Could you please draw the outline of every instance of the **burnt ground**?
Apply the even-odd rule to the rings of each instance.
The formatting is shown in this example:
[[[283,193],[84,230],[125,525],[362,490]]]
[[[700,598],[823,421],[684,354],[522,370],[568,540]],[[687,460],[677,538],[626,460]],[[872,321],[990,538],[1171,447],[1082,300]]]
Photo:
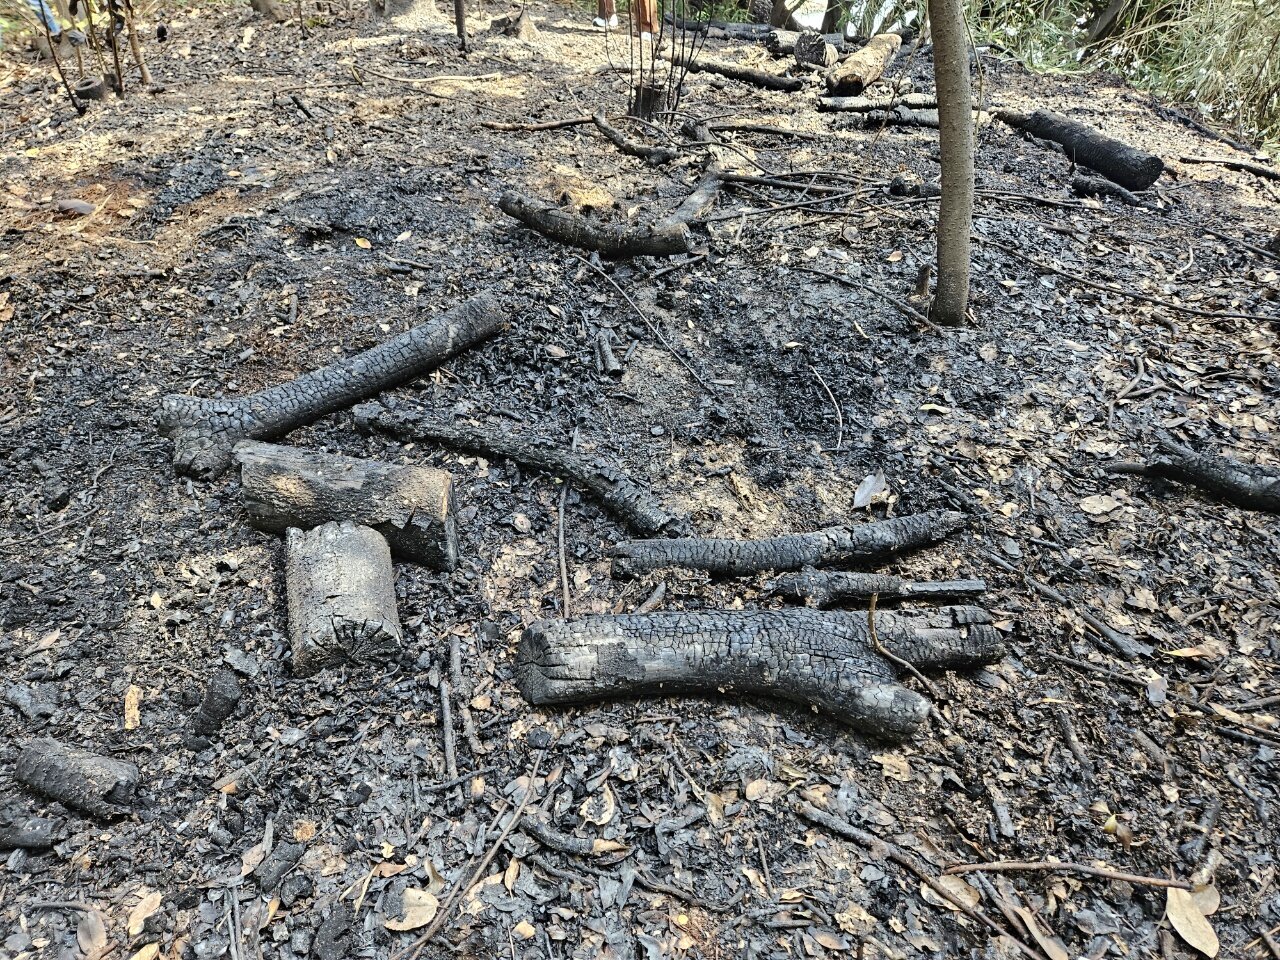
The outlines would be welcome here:
[[[996,124],[980,140],[978,220],[974,253],[973,325],[942,334],[920,329],[861,281],[905,299],[932,250],[933,206],[890,198],[885,184],[899,170],[937,177],[934,130],[864,131],[814,109],[814,93],[774,94],[702,74],[689,79],[685,110],[793,127],[814,139],[724,133],[744,166],[860,177],[869,191],[814,210],[724,218],[798,198],[763,186],[722,192],[700,256],[604,267],[703,380],[701,386],[612,287],[563,247],[513,225],[493,204],[507,185],[552,198],[564,190],[608,189],[621,215],[652,219],[675,207],[701,175],[698,153],[655,171],[581,127],[538,133],[496,132],[478,122],[557,118],[625,104],[624,51],[567,8],[535,5],[536,44],[477,33],[474,52],[460,56],[443,23],[415,32],[337,15],[308,34],[231,8],[182,8],[148,56],[164,91],[96,105],[76,120],[47,68],[10,57],[0,67],[5,106],[0,291],[4,376],[0,391],[0,664],[0,797],[5,821],[48,815],[60,821],[53,849],[10,852],[0,879],[0,954],[73,957],[81,911],[39,905],[73,900],[98,910],[116,956],[386,956],[414,935],[387,930],[413,889],[447,898],[494,842],[544,746],[532,801],[560,831],[622,848],[588,861],[512,832],[426,955],[558,957],[1015,956],[885,857],[796,818],[802,798],[920,855],[933,875],[955,861],[1057,859],[1211,883],[1222,957],[1266,957],[1260,933],[1277,930],[1277,720],[1250,702],[1280,693],[1276,518],[1216,503],[1190,488],[1103,473],[1106,460],[1140,457],[1158,429],[1245,459],[1276,463],[1278,264],[1262,250],[1278,224],[1276,187],[1243,172],[1179,162],[1182,155],[1233,153],[1115,81],[1035,76],[990,51],[983,58],[985,96],[1006,107],[1051,106],[1162,155],[1169,163],[1147,211],[1071,197],[1066,159]],[[935,677],[939,714],[913,743],[893,748],[792,706],[725,695],[531,711],[511,684],[514,642],[529,621],[561,615],[556,479],[472,455],[363,437],[341,413],[289,436],[294,445],[445,466],[456,476],[464,561],[452,575],[396,566],[407,648],[400,662],[295,679],[289,669],[280,539],[248,528],[232,477],[206,484],[175,477],[152,417],[162,393],[239,396],[372,345],[486,288],[513,303],[510,331],[392,396],[504,431],[527,430],[608,455],[706,534],[758,536],[950,506],[973,514],[970,530],[886,568],[920,578],[985,577],[1009,656],[980,674]],[[1163,889],[1051,872],[1000,875],[954,888],[1001,924],[1029,923],[1077,956],[1196,957],[1166,921]],[[716,582],[678,572],[627,585],[609,579],[607,550],[628,532],[570,488],[563,522],[573,615],[633,609],[664,581],[668,610],[773,605],[763,578]],[[11,776],[21,744],[47,734],[138,765],[142,777],[132,812],[98,823],[30,795]],[[483,778],[445,791],[437,679],[448,675],[448,637],[459,637],[481,756],[460,737],[459,767]],[[240,707],[207,746],[188,744],[183,730],[211,675],[227,664],[241,676]],[[1090,613],[1153,647],[1139,662],[1121,662],[1082,621]],[[268,849],[297,841],[306,851],[278,889],[252,869]],[[596,371],[591,346],[602,327],[615,331],[626,374],[618,382]],[[711,40],[714,57],[780,70],[759,46]],[[855,510],[858,485],[883,472],[885,490]],[[930,90],[927,54],[896,67]],[[1084,286],[1077,277],[1157,298],[1159,305]],[[1031,591],[1024,576],[1056,586],[1066,607]],[[417,86],[380,77],[477,76]]]

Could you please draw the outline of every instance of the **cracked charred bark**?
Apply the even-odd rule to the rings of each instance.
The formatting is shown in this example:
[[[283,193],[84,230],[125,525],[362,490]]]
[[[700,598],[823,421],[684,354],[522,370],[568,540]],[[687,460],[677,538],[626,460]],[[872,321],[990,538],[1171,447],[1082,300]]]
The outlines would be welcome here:
[[[584,702],[607,698],[726,691],[779,698],[814,706],[850,725],[888,739],[906,739],[917,731],[930,711],[928,699],[897,684],[895,666],[876,652],[867,614],[793,609],[777,611],[698,611],[537,622],[524,632],[517,652],[516,683],[525,699],[536,705]],[[975,607],[947,607],[924,611],[885,611],[876,615],[876,636],[887,651],[921,669],[964,669],[994,662],[1003,655],[1001,641],[985,611]]]
[[[174,465],[178,472],[209,480],[220,475],[230,466],[234,444],[243,439],[273,439],[415,377],[441,364],[456,354],[498,333],[504,325],[501,303],[494,295],[482,294],[392,339],[358,355],[302,375],[291,381],[240,399],[202,399],[184,395],[166,396],[156,417],[159,433],[175,440]]]
[[[633,577],[659,568],[670,567],[704,570],[715,575],[731,576],[770,570],[797,570],[807,566],[848,565],[877,561],[897,553],[935,543],[966,525],[966,515],[951,511],[933,511],[850,527],[833,527],[810,533],[794,534],[759,540],[742,540],[692,537],[662,540],[644,540],[624,542],[616,546],[613,553],[613,575],[621,577]]]
[[[402,637],[397,611],[391,555],[385,539],[372,529],[349,522],[327,524],[306,532],[291,527],[286,534],[286,574],[291,648],[295,676],[309,676],[330,665],[348,661],[362,662],[394,656],[400,649]]]
[[[252,441],[243,441],[234,447],[234,457],[240,467],[243,499],[251,523],[259,529],[282,534],[289,527],[308,529],[332,521],[349,520],[373,529],[384,537],[394,554],[434,569],[453,570],[457,565],[457,538],[451,475],[445,471],[417,465],[395,465]]]
[[[354,412],[357,427],[363,431],[384,433],[402,441],[435,442],[485,453],[544,470],[570,480],[591,492],[603,505],[636,531],[651,534],[684,529],[684,519],[668,511],[650,494],[603,457],[573,452],[554,442],[533,435],[512,432],[509,426],[485,428],[443,423],[425,415],[385,409],[377,403],[359,405]]]
[[[822,608],[848,600],[869,599],[874,596],[882,601],[899,600],[933,601],[977,598],[985,592],[985,583],[980,580],[913,582],[893,575],[805,569],[798,573],[783,575],[773,585],[774,591],[782,596]]]
[[[690,244],[689,227],[682,223],[662,223],[654,225],[621,225],[593,222],[573,212],[507,190],[499,200],[498,205],[502,211],[525,226],[565,245],[595,251],[607,259],[623,259],[639,256],[662,256],[688,252]]]
[[[1057,143],[1072,162],[1085,166],[1131,191],[1147,190],[1163,172],[1164,164],[1159,157],[1109,137],[1090,127],[1050,111],[1036,110],[1029,114],[1007,110],[994,111],[994,116],[1003,122],[1035,137]]]
[[[139,769],[133,764],[100,755],[47,738],[32,741],[19,753],[14,773],[16,780],[36,792],[69,807],[106,819],[126,815],[139,779]]]
[[[1158,440],[1159,453],[1143,463],[1119,463],[1108,465],[1109,472],[1136,474],[1186,483],[1199,487],[1212,496],[1246,509],[1280,513],[1280,468],[1241,462],[1217,455],[1198,453],[1167,438]]]

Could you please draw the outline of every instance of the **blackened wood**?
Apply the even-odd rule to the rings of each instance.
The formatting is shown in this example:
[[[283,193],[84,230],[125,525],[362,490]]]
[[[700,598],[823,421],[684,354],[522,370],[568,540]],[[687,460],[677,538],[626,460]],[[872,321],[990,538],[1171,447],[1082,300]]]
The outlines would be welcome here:
[[[1148,189],[1162,173],[1165,164],[1159,157],[1107,136],[1091,127],[1047,110],[1037,110],[1029,114],[1006,110],[994,111],[996,118],[1030,135],[1059,144],[1071,162],[1085,166],[1129,190],[1138,191]]]
[[[670,567],[704,570],[715,575],[733,576],[771,570],[797,570],[807,566],[846,565],[876,562],[900,552],[935,543],[966,525],[966,515],[950,511],[934,511],[847,527],[833,527],[810,533],[794,534],[759,540],[742,540],[692,537],[662,540],[640,540],[621,543],[613,550],[613,576],[636,576],[652,570]]]
[[[1280,170],[1257,163],[1234,158],[1222,157],[1182,156],[1183,162],[1220,165],[1230,169],[1250,173],[1261,178],[1273,180],[1280,180]]]
[[[767,50],[775,57],[793,56],[796,51],[796,41],[801,36],[801,32],[778,29],[772,29],[764,37],[764,44]],[[823,42],[833,47],[839,52],[844,52],[847,48],[846,40],[841,33],[820,33],[814,32],[814,35],[821,38]]]
[[[213,675],[201,703],[191,721],[190,731],[193,736],[200,738],[208,738],[214,735],[234,711],[241,698],[240,684],[235,673],[224,668]]]
[[[668,511],[648,492],[619,470],[617,466],[600,456],[575,452],[560,443],[523,432],[513,432],[509,425],[477,427],[457,422],[445,423],[427,415],[405,411],[387,409],[377,404],[365,404],[355,408],[356,427],[366,432],[378,431],[404,441],[441,443],[504,458],[561,476],[588,490],[607,508],[634,530],[652,534],[685,529],[685,520]]]
[[[572,212],[507,190],[497,203],[502,211],[526,226],[552,239],[569,246],[595,251],[607,259],[624,259],[637,256],[663,256],[688,252],[690,243],[688,227],[682,224],[624,225],[594,222]]]
[[[60,840],[61,822],[50,818],[25,817],[0,823],[0,850],[20,849],[33,850],[48,849]]]
[[[891,63],[901,47],[903,38],[898,34],[888,33],[875,35],[860,49],[832,67],[826,75],[826,85],[829,92],[834,94],[855,95],[880,78]]]
[[[1134,464],[1120,463],[1107,466],[1112,473],[1132,473],[1186,483],[1199,487],[1214,497],[1247,509],[1280,513],[1280,468],[1241,462],[1217,455],[1196,452],[1166,437],[1158,439],[1158,452],[1145,462]]]
[[[904,739],[917,731],[930,710],[927,699],[898,685],[894,666],[876,651],[867,614],[793,609],[774,611],[692,611],[538,622],[524,632],[517,652],[516,683],[523,696],[534,705],[583,702],[616,697],[728,692],[774,697],[814,706],[853,726],[889,739]],[[974,607],[950,607],[924,611],[883,611],[875,616],[875,636],[887,651],[920,669],[964,669],[994,662],[1003,655],[1001,642],[985,611]]]
[[[30,741],[18,756],[14,774],[17,781],[39,794],[72,808],[103,819],[126,815],[139,779],[139,769],[132,763],[103,756],[47,738]]]
[[[1108,198],[1116,199],[1126,204],[1151,209],[1158,209],[1155,205],[1147,202],[1129,190],[1107,179],[1077,172],[1071,179],[1071,189],[1077,195],[1083,197]]]
[[[605,113],[601,110],[592,115],[594,124],[606,138],[624,153],[642,159],[654,166],[670,163],[679,156],[679,151],[672,147],[659,147],[646,144],[628,137],[610,123]]]
[[[241,441],[233,450],[240,468],[243,501],[251,523],[260,530],[282,533],[291,526],[306,530],[330,521],[348,520],[372,528],[384,537],[395,555],[437,570],[454,570],[458,562],[457,536],[451,475],[446,471],[418,465],[398,465],[252,441]]]
[[[837,62],[839,56],[836,46],[825,39],[823,35],[815,31],[806,30],[798,34],[793,46],[795,59],[798,66],[808,67],[829,68]]]
[[[889,111],[899,107],[904,107],[910,110],[923,110],[930,109],[937,110],[937,97],[932,94],[917,94],[913,93],[896,96],[877,97],[849,96],[821,97],[818,101],[818,110],[836,112],[842,111],[851,112]]]
[[[785,92],[797,92],[805,87],[802,78],[782,76],[751,68],[741,67],[700,58],[692,59],[674,53],[669,57],[673,64],[684,68],[693,73],[709,73],[770,90]]]
[[[821,571],[810,568],[778,578],[773,585],[774,591],[787,598],[807,603],[823,608],[848,600],[867,600],[876,595],[880,601],[903,600],[935,601],[978,598],[986,591],[985,582],[978,580],[916,582],[892,575],[836,571]]]
[[[345,661],[363,662],[392,657],[400,650],[402,635],[397,613],[391,553],[385,539],[374,530],[347,521],[327,524],[306,532],[292,528],[286,533],[286,576],[293,669],[297,676],[308,676],[324,668]]]
[[[505,325],[504,309],[496,296],[484,293],[374,348],[244,398],[207,400],[184,395],[166,396],[156,417],[160,434],[175,440],[174,465],[178,472],[208,479],[222,474],[231,464],[233,446],[242,439],[276,439],[303,425],[421,375],[464,350],[497,334]]]

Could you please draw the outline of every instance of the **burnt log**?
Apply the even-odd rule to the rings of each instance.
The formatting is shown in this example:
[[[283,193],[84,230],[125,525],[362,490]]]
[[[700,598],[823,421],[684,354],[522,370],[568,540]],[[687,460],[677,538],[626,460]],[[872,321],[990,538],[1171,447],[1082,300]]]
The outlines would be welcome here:
[[[997,119],[1029,135],[1059,144],[1071,162],[1084,166],[1131,191],[1147,190],[1163,172],[1164,164],[1159,157],[1109,137],[1086,125],[1047,110],[1037,110],[1028,114],[1006,109],[992,112]]]
[[[1109,472],[1141,475],[1190,484],[1198,487],[1214,497],[1246,509],[1280,513],[1280,467],[1241,462],[1217,455],[1197,452],[1166,437],[1158,440],[1158,452],[1146,461],[1138,463],[1114,463],[1107,466]]]
[[[107,819],[126,815],[139,779],[139,770],[134,764],[103,756],[47,738],[29,742],[19,754],[15,769],[16,780],[40,795],[96,817]]]
[[[985,583],[980,580],[914,582],[894,575],[836,571],[819,571],[811,568],[777,578],[772,587],[774,592],[786,598],[822,608],[850,600],[868,600],[874,597],[881,601],[912,600],[935,602],[946,600],[975,599],[986,591]]]
[[[769,53],[776,57],[794,56],[796,52],[796,42],[802,34],[811,31],[791,31],[779,29],[772,29],[764,38],[764,44]],[[842,33],[818,33],[814,31],[815,36],[819,37],[826,44],[833,47],[839,52],[844,52],[846,48],[846,40]]]
[[[708,169],[706,175],[699,182],[681,204],[662,221],[664,224],[689,225],[700,219],[710,208],[718,197],[722,181],[723,168],[717,163],[713,163]]]
[[[937,110],[937,99],[935,94],[909,93],[900,95],[879,97],[851,96],[821,97],[818,101],[818,110],[826,112],[856,112],[889,111],[902,107],[912,110]]]
[[[241,698],[240,684],[235,673],[230,670],[225,669],[217,671],[211,679],[201,702],[189,725],[189,745],[202,747],[221,727],[234,711]]]
[[[874,36],[860,49],[832,67],[826,74],[826,85],[829,92],[834,94],[853,95],[859,94],[868,86],[880,78],[892,62],[902,45],[902,38],[899,34],[887,33]]]
[[[949,511],[935,511],[847,527],[833,527],[811,533],[793,534],[758,540],[744,540],[692,537],[662,540],[642,540],[620,543],[613,550],[613,576],[632,577],[667,566],[707,571],[716,576],[735,576],[771,570],[788,571],[813,566],[837,565],[844,566],[879,561],[898,553],[935,543],[966,525],[965,514]]]
[[[941,184],[923,181],[919,176],[908,170],[895,175],[890,182],[889,191],[892,196],[919,198],[926,197],[939,197],[942,193]]]
[[[178,472],[210,480],[230,467],[234,444],[243,439],[276,439],[295,429],[425,373],[464,350],[497,334],[505,325],[501,302],[493,295],[482,294],[372,349],[244,398],[207,400],[184,395],[166,396],[156,417],[160,434],[175,440],[173,463]]]
[[[397,613],[391,553],[385,539],[374,530],[347,521],[327,524],[306,532],[291,527],[286,534],[286,583],[294,675],[309,676],[328,666],[348,661],[360,663],[392,657],[399,652],[402,636]]]
[[[396,465],[245,440],[234,447],[234,457],[240,467],[243,500],[251,523],[258,529],[281,534],[290,527],[308,529],[332,521],[348,520],[375,530],[385,538],[393,554],[433,569],[452,570],[457,567],[458,551],[451,475],[446,471],[415,465]]]
[[[384,408],[372,402],[355,408],[355,423],[365,433],[379,432],[403,441],[438,443],[506,459],[559,476],[589,491],[604,506],[637,532],[652,534],[685,529],[684,519],[666,510],[654,497],[603,457],[569,450],[559,443],[530,434],[513,432],[509,426],[479,427],[458,423],[444,423],[428,415]]]
[[[597,111],[593,116],[593,122],[602,135],[624,153],[644,160],[651,165],[657,166],[671,162],[679,156],[679,151],[672,147],[659,147],[645,144],[628,137],[610,123],[604,111]]]
[[[709,73],[770,90],[784,92],[797,92],[803,89],[804,81],[800,78],[783,76],[756,69],[742,67],[704,59],[695,59],[674,53],[668,57],[673,65],[683,68],[692,73]]]
[[[622,225],[594,222],[570,211],[507,190],[500,198],[498,204],[502,211],[527,227],[563,244],[597,252],[607,259],[624,259],[639,256],[664,256],[689,252],[690,242],[689,228],[685,224]]]
[[[798,66],[826,69],[831,67],[839,60],[839,54],[836,46],[825,39],[823,35],[815,31],[806,30],[799,33],[793,45],[794,57]]]
[[[48,818],[34,817],[16,818],[0,824],[0,850],[22,849],[27,850],[42,850],[50,848],[61,839],[63,833],[60,821]]]
[[[517,653],[515,680],[522,695],[533,705],[576,703],[619,697],[726,692],[773,697],[813,706],[850,725],[888,739],[907,739],[919,729],[931,707],[924,697],[897,684],[895,665],[877,652],[876,640],[892,655],[921,669],[963,669],[996,662],[1003,654],[1001,641],[986,612],[976,607],[950,607],[924,611],[882,611],[875,616],[874,636],[866,614],[809,610],[707,611],[592,617],[576,621],[541,621],[524,631]]]

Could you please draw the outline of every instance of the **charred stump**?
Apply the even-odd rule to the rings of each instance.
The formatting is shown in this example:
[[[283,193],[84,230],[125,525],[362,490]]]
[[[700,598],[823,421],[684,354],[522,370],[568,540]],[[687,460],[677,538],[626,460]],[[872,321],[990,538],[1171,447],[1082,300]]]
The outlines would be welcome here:
[[[454,570],[458,563],[457,537],[451,475],[445,471],[417,465],[397,465],[244,440],[234,448],[235,459],[240,467],[243,499],[251,523],[260,530],[282,533],[292,526],[305,530],[332,521],[348,520],[373,529],[383,536],[395,555],[433,569]]]
[[[498,333],[505,326],[500,302],[490,294],[482,294],[370,350],[241,399],[201,399],[184,395],[170,395],[163,400],[157,418],[159,432],[175,441],[174,466],[180,472],[207,479],[218,476],[231,465],[233,446],[242,439],[276,439],[295,429],[418,376],[468,348]]]
[[[779,698],[814,706],[859,729],[889,739],[906,739],[918,730],[930,710],[926,698],[897,684],[895,666],[877,652],[877,641],[893,655],[921,669],[963,669],[991,663],[1002,657],[1002,644],[985,611],[974,607],[951,607],[925,611],[885,611],[875,616],[874,636],[867,614],[806,610],[681,612],[538,622],[524,632],[517,652],[516,683],[525,699],[536,705],[585,702],[618,697],[726,692]]]
[[[297,676],[309,676],[326,667],[346,661],[362,662],[389,658],[399,652],[402,636],[397,613],[391,553],[385,539],[374,530],[349,522],[327,524],[306,532],[291,528],[286,535],[286,577],[293,670]]]

